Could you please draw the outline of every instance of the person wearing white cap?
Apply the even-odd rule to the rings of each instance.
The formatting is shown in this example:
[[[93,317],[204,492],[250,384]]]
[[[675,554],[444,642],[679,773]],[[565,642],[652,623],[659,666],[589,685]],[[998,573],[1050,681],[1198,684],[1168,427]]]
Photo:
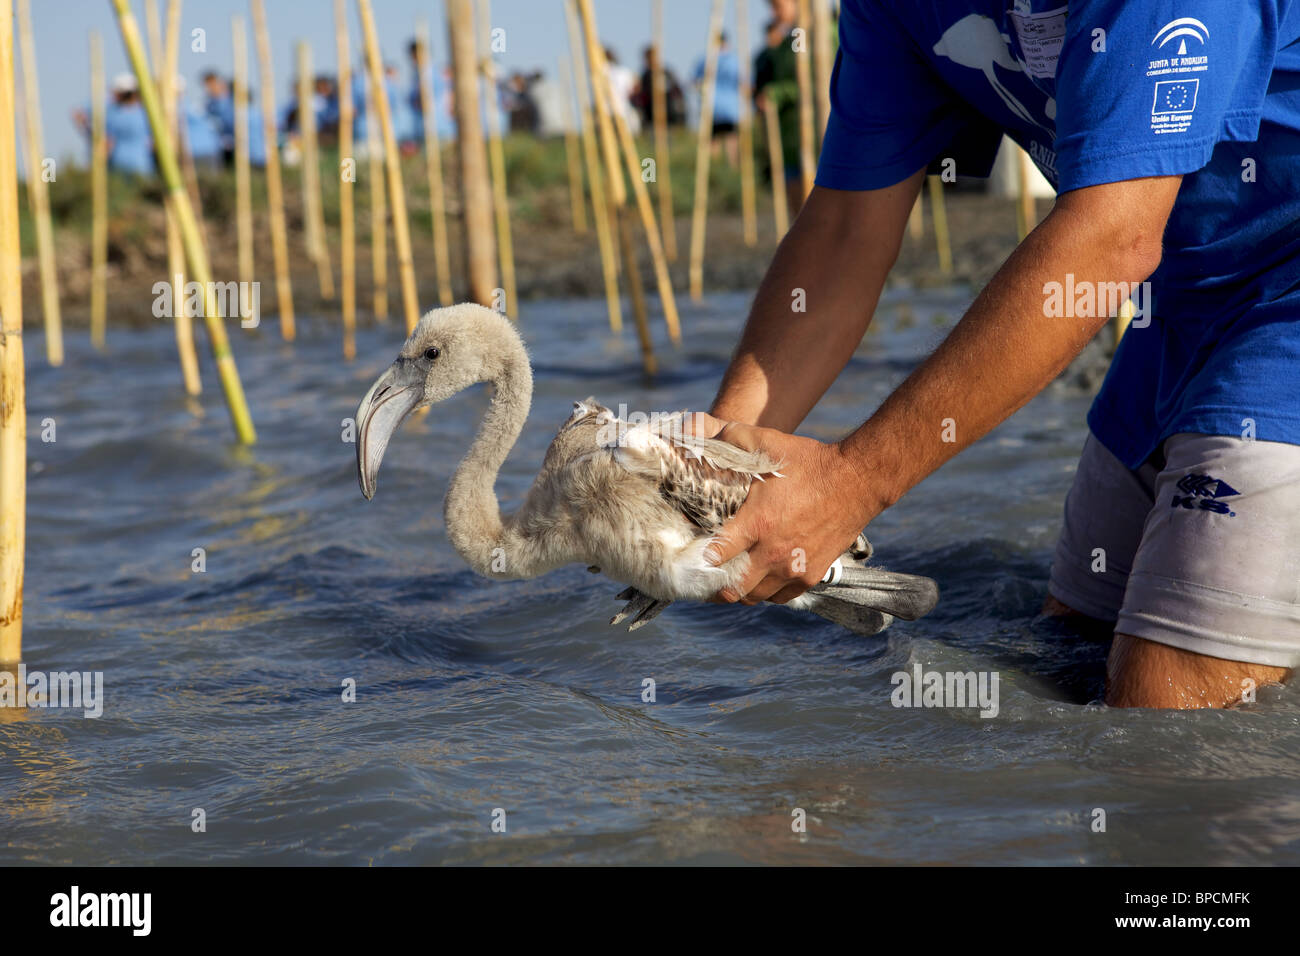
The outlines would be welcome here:
[[[127,72],[123,72],[115,75],[112,81],[111,86],[112,91],[115,96],[134,93],[138,92],[138,85],[134,74]]]
[[[108,105],[105,119],[109,153],[109,169],[133,175],[152,176],[155,171],[152,136],[146,114],[140,101],[137,80],[131,72],[116,74],[111,83],[113,102]]]
[[[114,76],[110,84],[112,97],[105,110],[105,132],[108,149],[109,169],[132,175],[151,176],[155,171],[152,137],[146,114],[140,102],[137,81],[133,73],[123,72]],[[73,112],[73,121],[88,139],[91,133],[88,108],[80,108]]]

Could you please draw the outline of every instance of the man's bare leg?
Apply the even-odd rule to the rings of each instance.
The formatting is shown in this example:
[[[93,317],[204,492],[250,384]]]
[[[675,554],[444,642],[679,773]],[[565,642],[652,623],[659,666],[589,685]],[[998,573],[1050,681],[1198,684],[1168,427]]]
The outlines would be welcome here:
[[[1217,658],[1122,634],[1115,634],[1107,664],[1107,704],[1111,706],[1175,709],[1224,708],[1240,702],[1246,687],[1281,683],[1291,676],[1289,669]],[[1054,617],[1085,617],[1080,613],[1048,594],[1040,613]]]
[[[1240,702],[1246,689],[1284,682],[1291,674],[1290,669],[1217,658],[1146,640],[1116,633],[1108,660],[1107,704],[1116,707],[1145,707],[1179,709],[1224,708]]]
[[[1065,604],[1049,594],[1045,599],[1043,606],[1040,612],[1043,615],[1051,617],[1083,617],[1084,615]]]

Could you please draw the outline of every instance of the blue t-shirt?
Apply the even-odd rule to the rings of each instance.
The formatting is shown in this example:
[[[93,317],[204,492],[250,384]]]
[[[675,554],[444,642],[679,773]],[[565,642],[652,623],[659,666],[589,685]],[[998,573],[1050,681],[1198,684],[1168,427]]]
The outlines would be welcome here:
[[[144,107],[138,103],[123,105],[111,102],[106,106],[105,121],[105,133],[111,142],[108,158],[109,168],[121,172],[150,177],[155,172],[152,134]]]
[[[363,145],[366,141],[366,112],[367,98],[366,94],[367,82],[364,71],[359,73],[354,73],[352,77],[353,121],[353,135],[355,143]]]
[[[265,126],[261,109],[250,106],[247,111],[248,121],[248,146],[250,166],[262,168],[266,165],[266,147]]]
[[[738,123],[740,117],[739,62],[737,55],[731,49],[719,52],[715,85],[714,111],[713,118],[715,123]],[[694,78],[697,83],[703,81],[705,73],[706,63],[701,60],[696,67]]]
[[[1059,192],[1141,177],[1182,174],[1184,179],[1166,229],[1162,264],[1151,277],[1153,308],[1149,326],[1127,332],[1087,419],[1094,435],[1126,465],[1136,469],[1168,436],[1180,432],[1253,436],[1300,445],[1300,0],[1075,0],[1067,7],[1058,0],[941,0],[903,5],[877,0],[844,0],[839,52],[832,81],[832,110],[817,177],[819,186],[856,191],[893,185],[939,158],[953,158],[961,175],[987,175],[1003,130],[1022,146]]]
[[[418,72],[413,77],[407,98],[407,102],[411,117],[411,127],[413,138],[422,144],[424,136],[424,123],[421,84]]]
[[[436,130],[440,142],[454,140],[456,136],[456,122],[450,107],[451,84],[440,70],[433,70],[431,78],[432,92],[432,102],[429,110],[434,117]],[[424,136],[423,100],[420,77],[413,78],[408,98],[412,119],[412,128],[415,140],[422,144]]]
[[[441,141],[448,141],[456,139],[458,126],[454,113],[451,107],[452,84],[450,80],[439,71],[433,78],[433,96],[435,105],[437,130]]]
[[[422,122],[416,126],[416,112],[412,105],[409,97],[403,97],[395,80],[386,77],[384,83],[390,109],[390,117],[393,127],[395,140],[399,143],[422,141],[423,129]],[[365,107],[367,78],[362,74],[357,74],[353,81],[354,112],[354,140],[359,143],[364,143],[367,133],[367,117]]]
[[[209,160],[221,157],[221,141],[219,131],[209,115],[188,103],[182,104],[188,146],[193,157],[197,160]]]
[[[402,143],[415,141],[418,135],[422,135],[422,127],[418,132],[414,121],[415,115],[407,98],[402,96],[397,81],[389,76],[385,81],[385,86],[387,93],[391,119],[393,125],[395,138],[398,143]]]
[[[221,149],[235,149],[235,101],[233,96],[208,96],[203,99],[203,110],[216,128],[217,134],[221,139]]]

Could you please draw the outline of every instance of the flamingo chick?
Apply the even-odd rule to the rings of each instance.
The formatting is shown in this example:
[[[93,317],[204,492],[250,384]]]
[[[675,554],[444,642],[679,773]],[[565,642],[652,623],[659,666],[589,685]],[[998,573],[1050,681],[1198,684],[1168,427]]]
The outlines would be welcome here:
[[[503,516],[494,489],[498,472],[528,419],[533,377],[525,348],[513,324],[499,313],[471,303],[430,311],[421,319],[392,364],[369,389],[356,412],[358,479],[365,498],[372,499],[382,458],[393,434],[409,415],[483,381],[492,387],[492,400],[469,451],[452,476],[445,502],[445,528],[456,551],[478,574],[498,580],[530,578],[577,561],[631,586],[620,595],[629,604],[611,623],[633,616],[632,629],[644,624],[674,600],[703,600],[743,579],[749,560],[745,553],[721,566],[709,565],[703,553],[717,531],[743,503],[753,480],[781,480],[778,462],[726,442],[683,433],[683,412],[629,425],[593,399],[577,402],[548,449],[540,472],[517,512]],[[823,582],[786,605],[814,612],[859,633],[878,633],[896,617],[912,620],[932,610],[938,598],[937,585],[929,578],[892,572],[858,563],[872,552],[862,535],[832,567]]]

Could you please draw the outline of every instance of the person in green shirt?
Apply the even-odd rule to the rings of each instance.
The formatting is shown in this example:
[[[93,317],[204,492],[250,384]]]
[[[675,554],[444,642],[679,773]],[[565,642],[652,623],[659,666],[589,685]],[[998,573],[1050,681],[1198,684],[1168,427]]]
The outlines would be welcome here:
[[[769,101],[777,108],[785,170],[787,199],[792,220],[803,205],[803,178],[800,135],[800,101],[797,74],[797,56],[811,54],[811,49],[805,47],[803,52],[796,51],[794,30],[797,25],[798,0],[768,0],[772,16],[765,28],[766,46],[754,60],[754,103],[761,116]],[[838,18],[833,18],[833,50],[838,48]]]

